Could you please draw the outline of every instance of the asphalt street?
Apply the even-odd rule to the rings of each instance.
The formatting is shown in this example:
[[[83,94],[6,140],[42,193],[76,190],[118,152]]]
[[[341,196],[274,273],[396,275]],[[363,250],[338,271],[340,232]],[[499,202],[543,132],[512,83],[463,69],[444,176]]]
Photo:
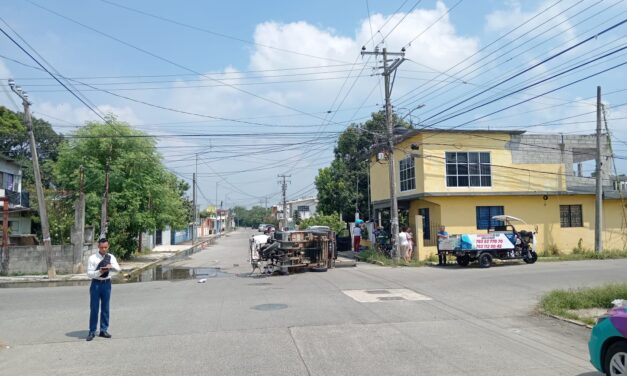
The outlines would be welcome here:
[[[270,277],[249,276],[248,238],[256,230],[239,230],[206,249],[170,266],[215,270],[203,284],[196,279],[119,284],[113,286],[110,332],[113,339],[98,338],[86,343],[89,297],[87,286],[36,288],[0,288],[0,374],[7,375],[368,375],[597,375],[588,360],[587,344],[589,329],[542,316],[534,312],[539,296],[552,289],[591,286],[626,279],[627,260],[589,261],[502,265],[488,269],[448,267],[392,268],[360,263],[357,267]]]

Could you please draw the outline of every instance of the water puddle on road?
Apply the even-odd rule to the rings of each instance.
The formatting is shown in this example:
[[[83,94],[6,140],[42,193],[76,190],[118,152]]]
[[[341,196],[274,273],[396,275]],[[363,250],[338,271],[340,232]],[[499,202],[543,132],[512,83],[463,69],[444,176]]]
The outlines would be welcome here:
[[[231,274],[222,271],[218,268],[205,267],[197,268],[172,267],[159,265],[153,268],[147,269],[131,275],[123,282],[138,282],[161,281],[171,281],[197,279],[207,279],[227,276]]]

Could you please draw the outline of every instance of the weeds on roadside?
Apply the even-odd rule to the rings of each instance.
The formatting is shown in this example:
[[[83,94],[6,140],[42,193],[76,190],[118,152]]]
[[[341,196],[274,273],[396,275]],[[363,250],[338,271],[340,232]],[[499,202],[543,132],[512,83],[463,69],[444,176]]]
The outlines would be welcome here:
[[[599,287],[565,290],[554,290],[543,296],[540,302],[540,309],[547,313],[556,315],[571,319],[580,320],[590,324],[594,324],[594,320],[590,318],[581,317],[572,311],[576,310],[593,308],[608,309],[612,307],[612,301],[615,299],[627,299],[627,283],[616,283],[612,284],[607,284]]]
[[[388,266],[410,266],[415,267],[419,266],[423,266],[427,263],[424,261],[419,261],[413,259],[407,262],[401,259],[397,264],[394,259],[390,258],[383,254],[371,248],[370,249],[363,251],[357,256],[358,260],[365,262],[381,265]]]

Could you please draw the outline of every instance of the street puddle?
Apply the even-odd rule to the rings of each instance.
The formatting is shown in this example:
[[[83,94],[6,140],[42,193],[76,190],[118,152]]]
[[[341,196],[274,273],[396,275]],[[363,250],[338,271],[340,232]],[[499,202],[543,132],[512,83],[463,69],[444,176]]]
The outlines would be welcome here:
[[[196,279],[202,279],[215,278],[229,276],[230,274],[222,271],[218,268],[203,267],[199,268],[194,268],[172,267],[160,265],[153,268],[150,268],[131,275],[123,282],[139,282],[162,281],[174,281]]]

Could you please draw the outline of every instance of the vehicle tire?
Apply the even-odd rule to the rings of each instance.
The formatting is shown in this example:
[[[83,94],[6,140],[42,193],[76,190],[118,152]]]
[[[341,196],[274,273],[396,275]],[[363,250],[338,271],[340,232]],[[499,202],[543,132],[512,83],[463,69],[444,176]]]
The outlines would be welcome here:
[[[309,271],[316,272],[327,272],[328,268],[326,267],[313,267],[309,269],[311,270]]]
[[[492,262],[492,256],[488,253],[484,253],[480,255],[478,259],[479,263],[479,266],[482,268],[488,268],[491,266]]]
[[[534,251],[530,251],[530,257],[528,258],[524,258],[524,261],[528,264],[532,264],[536,262],[538,257],[536,252]]]
[[[626,373],[620,373],[619,367],[624,371],[627,367],[627,340],[622,340],[611,345],[607,350],[605,354],[604,361],[604,370],[606,375],[623,375]]]
[[[470,262],[470,258],[468,255],[464,255],[462,256],[457,256],[456,259],[458,265],[464,267],[468,266]]]

